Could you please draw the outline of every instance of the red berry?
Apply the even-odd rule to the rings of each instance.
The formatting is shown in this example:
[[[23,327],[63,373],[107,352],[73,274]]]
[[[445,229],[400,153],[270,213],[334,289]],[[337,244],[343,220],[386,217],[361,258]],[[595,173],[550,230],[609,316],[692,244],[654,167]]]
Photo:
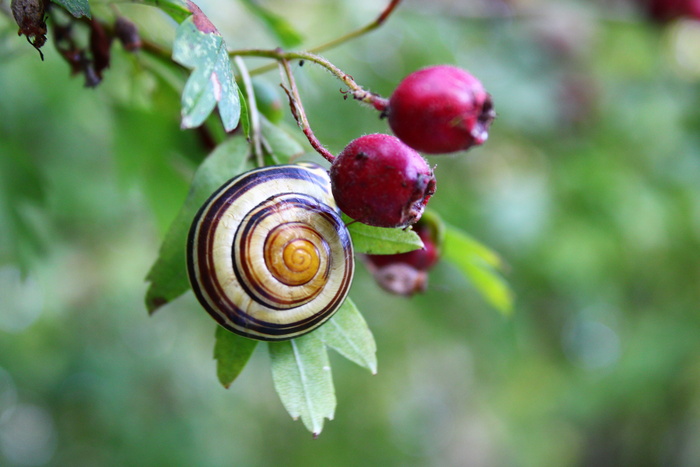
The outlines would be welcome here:
[[[421,271],[427,271],[435,265],[439,258],[438,250],[430,228],[422,223],[417,223],[414,229],[423,242],[424,248],[398,254],[382,255],[367,255],[367,259],[380,268],[393,264],[404,264]]]
[[[490,96],[479,81],[466,71],[452,66],[442,65],[421,69],[407,76],[397,87],[390,98],[388,109],[388,119],[393,132],[405,143],[417,150],[429,153],[448,153],[467,149],[474,145],[480,145],[487,139],[489,127],[495,116]]]
[[[330,173],[333,194],[339,208],[350,217],[362,223],[382,227],[404,227],[416,222],[421,216],[427,202],[435,191],[436,182],[432,170],[421,156],[394,136],[382,134],[370,134],[355,139],[338,155],[331,166]]]
[[[411,296],[416,293],[423,292],[427,289],[428,281],[428,271],[439,261],[439,254],[437,226],[421,219],[413,228],[418,233],[424,244],[424,248],[405,253],[386,255],[366,255],[366,263],[376,282],[385,290],[396,295]]]
[[[640,0],[646,10],[647,14],[653,19],[659,22],[665,22],[673,20],[680,17],[687,17],[700,19],[700,0]]]

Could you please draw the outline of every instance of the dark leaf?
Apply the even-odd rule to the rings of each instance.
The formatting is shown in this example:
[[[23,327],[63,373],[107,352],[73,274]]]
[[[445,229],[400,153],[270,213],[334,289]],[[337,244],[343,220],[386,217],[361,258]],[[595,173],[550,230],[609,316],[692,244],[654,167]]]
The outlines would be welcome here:
[[[69,12],[73,16],[76,18],[80,18],[84,16],[91,19],[91,13],[89,4],[88,0],[52,0],[52,2],[57,4],[61,6]]]

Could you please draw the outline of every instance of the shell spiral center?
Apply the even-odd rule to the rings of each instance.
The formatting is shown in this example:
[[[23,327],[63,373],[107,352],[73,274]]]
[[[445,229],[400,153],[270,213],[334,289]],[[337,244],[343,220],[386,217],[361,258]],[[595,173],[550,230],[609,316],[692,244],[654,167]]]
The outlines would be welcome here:
[[[291,286],[298,286],[310,282],[318,273],[322,262],[321,255],[326,253],[327,244],[314,230],[300,223],[292,223],[278,226],[269,233],[264,247],[265,257],[265,262],[273,277],[283,284]]]

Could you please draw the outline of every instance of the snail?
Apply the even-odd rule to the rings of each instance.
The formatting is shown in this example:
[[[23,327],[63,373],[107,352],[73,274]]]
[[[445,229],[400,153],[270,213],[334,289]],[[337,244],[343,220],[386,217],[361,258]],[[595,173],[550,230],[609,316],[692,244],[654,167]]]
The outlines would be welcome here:
[[[354,258],[350,235],[341,218],[332,196],[328,174],[323,168],[314,164],[299,163],[290,165],[272,166],[252,170],[231,179],[210,196],[197,213],[190,228],[187,245],[187,269],[193,291],[204,308],[220,325],[237,334],[253,339],[270,341],[292,339],[311,331],[326,322],[342,304],[348,292],[354,272]]]

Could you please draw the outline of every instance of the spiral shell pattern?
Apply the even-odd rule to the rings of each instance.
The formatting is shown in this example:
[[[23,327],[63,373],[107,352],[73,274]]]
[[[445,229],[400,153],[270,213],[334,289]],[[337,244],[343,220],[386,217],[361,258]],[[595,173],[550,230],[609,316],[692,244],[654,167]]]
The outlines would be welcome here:
[[[328,174],[323,168],[314,164],[294,164],[256,169],[233,178],[216,191],[199,210],[190,229],[187,250],[187,266],[192,289],[202,305],[219,324],[236,333],[257,340],[286,340],[307,333],[327,321],[345,300],[355,270],[351,239],[332,197]]]

